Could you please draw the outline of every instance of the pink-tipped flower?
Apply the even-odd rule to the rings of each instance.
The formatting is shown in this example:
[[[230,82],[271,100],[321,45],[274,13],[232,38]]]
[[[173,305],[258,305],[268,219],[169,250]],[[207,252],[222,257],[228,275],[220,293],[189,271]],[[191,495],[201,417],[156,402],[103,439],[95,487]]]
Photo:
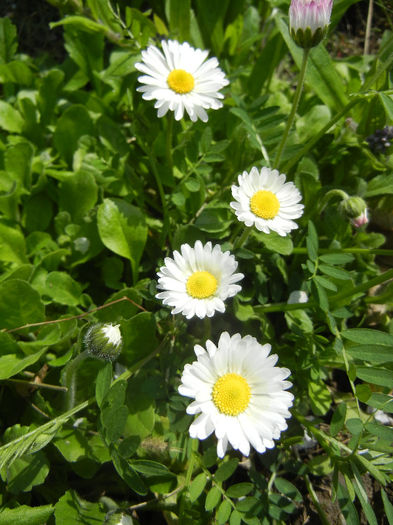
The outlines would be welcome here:
[[[369,221],[368,216],[368,211],[366,207],[360,215],[352,219],[351,218],[351,222],[354,227],[359,228],[362,226],[367,225]]]
[[[333,0],[291,0],[291,4],[289,10],[289,22],[291,35],[298,46],[305,48],[310,48],[319,44],[326,34],[330,20],[333,3]]]

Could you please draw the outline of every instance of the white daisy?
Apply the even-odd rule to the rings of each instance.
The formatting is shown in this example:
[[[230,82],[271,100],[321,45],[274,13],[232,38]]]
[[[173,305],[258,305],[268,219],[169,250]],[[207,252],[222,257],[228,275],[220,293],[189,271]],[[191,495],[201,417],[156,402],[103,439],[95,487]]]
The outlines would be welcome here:
[[[200,241],[196,241],[193,248],[187,244],[183,244],[180,248],[180,253],[174,250],[173,259],[168,257],[164,259],[165,264],[158,273],[158,288],[165,291],[156,294],[157,298],[162,299],[164,304],[173,307],[172,314],[182,313],[189,319],[195,315],[200,318],[212,317],[216,311],[225,312],[224,302],[227,298],[235,296],[241,289],[241,285],[235,284],[245,276],[240,273],[235,273],[238,264],[234,257],[229,251],[223,252],[218,244],[213,247],[211,241],[204,245]]]
[[[276,232],[281,236],[285,236],[293,229],[299,226],[292,220],[302,216],[304,206],[298,202],[303,198],[293,182],[285,182],[287,177],[276,170],[263,167],[260,172],[254,166],[249,173],[245,171],[238,178],[239,186],[232,185],[232,194],[236,201],[229,204],[234,209],[239,220],[249,226],[255,225],[258,230],[268,234],[271,230]]]
[[[164,116],[168,110],[174,111],[176,120],[182,119],[185,109],[192,121],[200,119],[205,123],[208,119],[205,109],[218,109],[223,106],[220,100],[224,96],[218,91],[229,83],[224,73],[218,66],[218,60],[214,57],[207,60],[208,51],[193,48],[186,42],[182,44],[170,40],[161,42],[163,53],[155,46],[151,45],[142,53],[142,62],[135,64],[135,68],[143,73],[143,76],[138,77],[138,81],[144,85],[136,89],[142,93],[145,100],[156,100],[155,106],[158,110],[158,117]]]
[[[288,409],[292,406],[293,395],[285,390],[293,385],[285,380],[290,374],[290,370],[274,366],[278,359],[277,355],[268,355],[271,349],[271,344],[260,345],[254,337],[248,335],[242,338],[240,334],[230,335],[225,331],[220,337],[217,347],[210,339],[206,343],[206,350],[197,344],[194,349],[198,361],[185,365],[179,389],[180,394],[195,399],[187,408],[187,414],[200,414],[190,427],[189,431],[192,438],[205,439],[214,432],[218,440],[217,453],[220,458],[224,456],[229,442],[235,450],[240,450],[243,455],[248,456],[251,444],[261,454],[267,449],[274,447],[274,439],[279,439],[281,431],[287,428],[285,419],[291,416]]]

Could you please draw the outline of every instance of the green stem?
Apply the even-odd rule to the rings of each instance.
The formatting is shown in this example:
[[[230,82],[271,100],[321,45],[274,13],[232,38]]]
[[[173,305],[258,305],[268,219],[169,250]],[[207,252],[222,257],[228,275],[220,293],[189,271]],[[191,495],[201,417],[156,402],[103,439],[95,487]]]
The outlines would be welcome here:
[[[322,248],[318,249],[318,254],[339,254],[344,253],[353,254],[376,255],[393,256],[393,250],[385,249],[374,249],[351,247],[353,248],[344,248],[339,250],[333,249],[324,249]],[[308,252],[306,247],[294,247],[292,253],[295,254],[307,254]]]
[[[325,525],[329,525],[332,523],[331,522],[326,515],[321,505],[320,505],[318,497],[307,474],[305,474],[304,477],[305,483],[311,499],[316,509],[322,524]]]
[[[299,102],[303,87],[308,57],[310,49],[303,49],[303,57],[297,85],[292,105],[292,109],[287,122],[286,127],[277,151],[274,163],[274,167],[278,169],[282,153],[284,149],[289,133],[294,121]]]
[[[196,455],[198,448],[199,443],[198,439],[193,439],[192,444],[190,462],[189,460],[188,468],[186,473],[185,482],[185,487],[188,491],[191,481],[191,480],[195,465]]]
[[[157,167],[157,163],[154,154],[150,148],[141,142],[140,145],[142,149],[147,156],[149,160],[156,183],[158,190],[162,206],[163,218],[163,229],[161,242],[163,247],[164,246],[167,234],[171,242],[171,237],[168,208],[167,204],[164,190],[160,175]]]
[[[173,162],[172,153],[173,131],[174,119],[172,111],[170,114],[167,114],[167,119],[166,142],[166,158],[168,167],[171,174],[172,176],[173,172]]]
[[[356,294],[362,293],[373,287],[383,283],[388,280],[393,278],[393,269],[391,269],[373,278],[350,289],[337,294],[330,297],[331,304],[333,304],[341,301],[341,300]]]
[[[244,245],[248,238],[252,230],[251,228],[247,227],[246,226],[240,237],[238,237],[234,243],[234,249],[237,249]]]
[[[259,314],[275,312],[293,311],[294,310],[314,308],[315,304],[314,302],[309,301],[304,303],[295,303],[291,304],[285,303],[280,303],[260,305],[254,307],[254,311]]]
[[[72,410],[75,406],[75,402],[77,385],[77,370],[81,362],[88,357],[88,351],[84,350],[71,361],[67,365],[65,369],[65,380],[67,388],[66,403],[66,407],[68,411]]]

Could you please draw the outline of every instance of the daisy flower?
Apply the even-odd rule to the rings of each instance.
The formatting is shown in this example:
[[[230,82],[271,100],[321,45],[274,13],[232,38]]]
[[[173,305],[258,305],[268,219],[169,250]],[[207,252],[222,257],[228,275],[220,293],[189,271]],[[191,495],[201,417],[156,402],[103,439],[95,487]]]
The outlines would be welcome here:
[[[248,456],[250,451],[250,445],[261,454],[268,448],[274,448],[274,439],[279,439],[281,431],[287,428],[285,419],[291,416],[289,409],[292,405],[294,395],[285,391],[293,385],[285,380],[290,374],[290,370],[274,366],[278,359],[277,355],[268,355],[271,349],[271,344],[260,345],[254,337],[248,335],[242,338],[240,334],[230,335],[225,332],[221,334],[217,347],[210,339],[206,343],[206,350],[197,344],[194,349],[198,361],[185,365],[179,388],[179,394],[195,399],[187,408],[188,415],[200,414],[190,427],[189,432],[191,437],[203,440],[214,432],[218,440],[217,453],[220,458],[224,457],[229,442],[235,450],[239,450],[243,455]]]
[[[135,68],[145,74],[137,79],[143,85],[136,90],[142,92],[144,100],[156,100],[155,107],[158,111],[158,117],[164,116],[169,110],[174,112],[176,121],[182,119],[186,110],[191,120],[195,122],[198,118],[205,122],[209,119],[205,109],[220,109],[223,104],[219,99],[224,98],[219,90],[229,83],[224,73],[218,66],[218,60],[214,57],[207,60],[208,51],[193,48],[186,42],[182,44],[170,40],[161,42],[163,53],[154,45],[150,45],[142,54],[142,62],[135,64]]]
[[[302,197],[299,191],[292,182],[286,182],[286,176],[274,170],[264,167],[259,171],[254,166],[249,173],[245,171],[238,178],[239,186],[233,185],[231,189],[235,202],[229,203],[234,210],[239,220],[249,226],[255,225],[258,230],[268,234],[271,230],[276,232],[281,236],[285,236],[293,229],[299,226],[292,220],[302,216],[304,206],[298,203]]]
[[[158,288],[165,291],[156,294],[157,298],[162,300],[165,305],[173,306],[172,314],[182,313],[189,319],[195,315],[200,318],[212,317],[216,311],[225,312],[224,302],[227,298],[235,296],[241,289],[241,285],[235,284],[245,276],[240,273],[235,273],[238,264],[234,256],[227,251],[223,253],[219,245],[212,246],[211,241],[204,245],[200,241],[196,241],[193,248],[187,244],[183,244],[180,248],[180,252],[174,250],[173,259],[169,257],[164,259],[165,264],[158,273]]]

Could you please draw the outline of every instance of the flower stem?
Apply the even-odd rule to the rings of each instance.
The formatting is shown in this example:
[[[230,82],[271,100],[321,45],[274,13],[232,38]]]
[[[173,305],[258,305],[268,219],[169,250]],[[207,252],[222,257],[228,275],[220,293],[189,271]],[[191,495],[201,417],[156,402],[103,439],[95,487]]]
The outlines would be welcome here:
[[[84,350],[71,361],[67,365],[65,369],[65,380],[67,388],[66,403],[66,408],[68,412],[73,409],[75,405],[76,391],[76,383],[77,369],[83,360],[89,356],[87,350]]]
[[[173,173],[173,163],[172,152],[173,132],[174,120],[172,111],[170,114],[167,114],[167,119],[166,142],[166,157],[168,168],[170,172],[171,176]]]
[[[329,298],[330,302],[334,307],[334,303],[337,303],[346,298],[352,296],[356,294],[362,293],[373,287],[383,283],[390,279],[393,279],[393,269],[391,269],[367,281],[335,295]]]
[[[306,47],[303,51],[303,57],[297,85],[292,105],[292,109],[287,122],[286,127],[277,151],[274,163],[274,167],[278,169],[279,167],[281,156],[287,141],[289,133],[294,121],[299,102],[303,87],[308,57],[310,49]]]
[[[247,240],[251,232],[251,228],[247,227],[246,226],[242,234],[238,237],[234,243],[234,249],[237,249],[244,245]]]

